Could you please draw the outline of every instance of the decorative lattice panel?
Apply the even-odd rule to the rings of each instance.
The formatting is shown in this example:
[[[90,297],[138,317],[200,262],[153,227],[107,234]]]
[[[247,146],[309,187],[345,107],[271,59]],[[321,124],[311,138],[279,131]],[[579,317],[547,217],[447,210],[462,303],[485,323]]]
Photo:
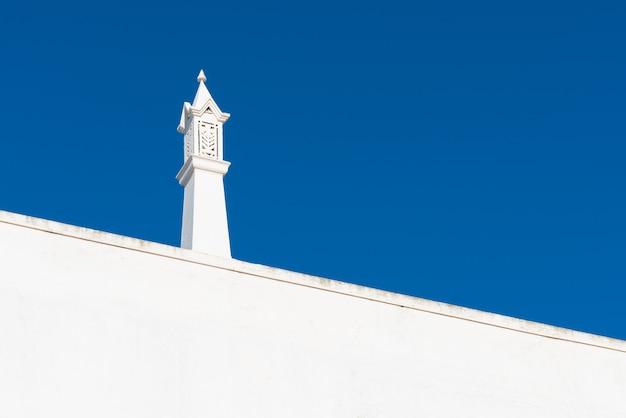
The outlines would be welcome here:
[[[201,122],[199,129],[199,155],[202,156],[216,159],[218,158],[217,139],[217,126],[213,124]]]
[[[193,125],[192,123],[184,136],[184,160],[186,161],[189,156],[192,155],[193,151]]]

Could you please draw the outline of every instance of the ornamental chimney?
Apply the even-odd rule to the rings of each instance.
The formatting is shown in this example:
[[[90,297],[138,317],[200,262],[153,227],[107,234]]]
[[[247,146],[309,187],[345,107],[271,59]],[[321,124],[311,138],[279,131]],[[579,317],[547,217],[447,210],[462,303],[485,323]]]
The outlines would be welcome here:
[[[181,242],[181,247],[209,254],[231,258],[230,246],[223,181],[223,176],[227,173],[230,163],[223,160],[223,125],[229,118],[230,114],[222,112],[217,105],[205,85],[206,77],[202,69],[197,78],[199,85],[193,103],[185,102],[177,131],[184,134],[184,163],[176,178],[184,188],[184,197]]]

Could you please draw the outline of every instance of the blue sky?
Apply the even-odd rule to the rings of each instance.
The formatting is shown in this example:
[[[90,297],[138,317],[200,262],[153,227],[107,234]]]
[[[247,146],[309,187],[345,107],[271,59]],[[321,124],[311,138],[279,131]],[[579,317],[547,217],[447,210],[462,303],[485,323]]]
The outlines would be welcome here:
[[[176,132],[182,102],[193,100],[199,68],[206,70],[207,86],[222,109],[232,115],[225,127],[225,158],[233,163],[225,181],[233,257],[245,260],[618,338],[626,339],[626,192],[626,124],[625,2],[463,2],[450,0],[426,2],[236,2],[78,2],[3,2],[0,6],[0,209],[178,246],[183,192],[174,177],[182,164],[182,136]]]

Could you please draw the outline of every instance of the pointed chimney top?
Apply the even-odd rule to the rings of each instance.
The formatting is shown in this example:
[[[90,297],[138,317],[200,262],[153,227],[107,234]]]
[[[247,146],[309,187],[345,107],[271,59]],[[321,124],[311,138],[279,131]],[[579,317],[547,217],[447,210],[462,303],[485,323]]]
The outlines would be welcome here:
[[[200,71],[196,79],[199,83],[194,99],[192,103],[185,102],[181,115],[180,123],[177,128],[178,132],[185,134],[189,127],[188,122],[192,116],[199,117],[206,112],[214,115],[219,123],[222,124],[226,122],[230,116],[230,114],[221,111],[213,99],[205,84],[206,76],[203,70]]]
[[[201,69],[198,75],[197,80],[200,83],[202,83],[206,81],[207,79],[203,70]]]
[[[212,100],[211,96],[205,84],[206,78],[204,71],[201,69],[196,80],[200,83],[197,90],[196,95],[192,104],[192,106],[199,108],[204,106],[209,100]]]

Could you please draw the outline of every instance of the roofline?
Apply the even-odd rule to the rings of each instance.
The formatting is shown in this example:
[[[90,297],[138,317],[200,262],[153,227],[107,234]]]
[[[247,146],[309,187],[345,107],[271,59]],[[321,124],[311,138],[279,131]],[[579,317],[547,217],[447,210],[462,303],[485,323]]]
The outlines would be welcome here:
[[[340,294],[348,296],[472,322],[538,336],[622,352],[626,352],[626,341],[540,323],[429,300],[305,274],[229,258],[214,256],[176,247],[86,228],[0,210],[0,222],[68,237],[155,255],[232,271],[268,279]]]

